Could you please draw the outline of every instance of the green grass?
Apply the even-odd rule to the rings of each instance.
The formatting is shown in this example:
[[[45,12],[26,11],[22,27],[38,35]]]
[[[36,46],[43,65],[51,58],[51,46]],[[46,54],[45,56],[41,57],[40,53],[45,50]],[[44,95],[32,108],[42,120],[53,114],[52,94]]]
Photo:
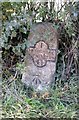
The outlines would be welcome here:
[[[41,117],[56,118],[60,117],[61,118],[72,118],[77,117],[77,109],[78,105],[77,100],[77,85],[75,83],[69,84],[68,89],[67,89],[60,87],[56,87],[55,89],[51,88],[50,93],[48,96],[44,96],[44,95],[42,92],[38,97],[37,94],[33,92],[31,97],[28,97],[27,92],[27,91],[23,89],[23,86],[21,90],[21,86],[19,86],[18,90],[14,90],[14,87],[12,90],[12,86],[10,86],[8,92],[6,91],[7,92],[3,94],[3,99],[2,103],[3,107],[2,112],[2,116],[0,117],[5,118],[11,118],[9,117],[13,118],[17,117],[18,118],[37,118]]]

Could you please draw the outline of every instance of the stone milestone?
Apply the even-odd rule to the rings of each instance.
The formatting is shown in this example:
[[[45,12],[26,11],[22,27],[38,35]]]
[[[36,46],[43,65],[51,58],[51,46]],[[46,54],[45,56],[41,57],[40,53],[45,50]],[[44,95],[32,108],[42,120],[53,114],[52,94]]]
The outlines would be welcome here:
[[[53,28],[53,24],[51,23],[38,23],[34,25],[33,25],[31,29],[30,30],[30,31],[27,42],[28,42],[28,45],[26,50],[25,61],[25,66],[22,78],[22,82],[28,86],[29,88],[29,86],[33,87],[36,91],[46,90],[50,87],[53,82],[55,78],[54,74],[55,74],[56,67],[57,55],[58,46],[57,39],[57,31]]]

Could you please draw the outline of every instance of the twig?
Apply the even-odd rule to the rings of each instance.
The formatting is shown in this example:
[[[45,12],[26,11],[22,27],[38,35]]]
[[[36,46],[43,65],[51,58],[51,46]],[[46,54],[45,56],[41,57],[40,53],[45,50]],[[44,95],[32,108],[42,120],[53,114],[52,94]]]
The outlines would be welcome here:
[[[71,54],[77,45],[77,41],[76,41],[74,46],[70,51],[68,54],[68,56]],[[65,57],[67,54],[67,53],[63,56]]]
[[[57,13],[58,16],[59,13],[59,11],[60,13],[62,9],[67,3],[65,1],[64,5],[62,5],[60,9]]]

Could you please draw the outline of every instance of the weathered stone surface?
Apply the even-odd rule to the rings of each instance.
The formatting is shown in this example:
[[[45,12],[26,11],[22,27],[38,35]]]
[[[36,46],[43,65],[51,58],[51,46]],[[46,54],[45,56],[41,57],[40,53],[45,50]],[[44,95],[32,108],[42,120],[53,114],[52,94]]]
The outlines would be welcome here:
[[[36,24],[31,28],[30,33],[28,39],[28,47],[26,51],[25,62],[25,67],[24,72],[22,78],[22,82],[26,84],[28,86],[33,86],[35,90],[44,90],[49,88],[51,84],[54,80],[54,74],[56,69],[57,53],[57,33],[55,29],[53,28],[52,23],[38,23],[40,24]]]

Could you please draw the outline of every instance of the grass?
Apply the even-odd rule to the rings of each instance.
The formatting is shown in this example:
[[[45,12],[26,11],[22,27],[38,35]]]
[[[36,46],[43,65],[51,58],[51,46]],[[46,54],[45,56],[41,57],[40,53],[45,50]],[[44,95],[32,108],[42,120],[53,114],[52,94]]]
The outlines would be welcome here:
[[[37,94],[36,92],[32,91],[31,95],[32,96],[28,97],[28,91],[23,89],[23,85],[18,82],[18,88],[16,82],[14,81],[9,87],[9,89],[3,86],[3,92],[2,109],[2,113],[1,118],[32,118],[30,117],[35,118],[43,117],[48,118],[73,118],[77,117],[77,110],[78,106],[77,99],[77,86],[75,82],[70,83],[68,86],[64,86],[63,88],[60,86],[55,86],[55,90],[54,88],[51,88],[49,92]]]

